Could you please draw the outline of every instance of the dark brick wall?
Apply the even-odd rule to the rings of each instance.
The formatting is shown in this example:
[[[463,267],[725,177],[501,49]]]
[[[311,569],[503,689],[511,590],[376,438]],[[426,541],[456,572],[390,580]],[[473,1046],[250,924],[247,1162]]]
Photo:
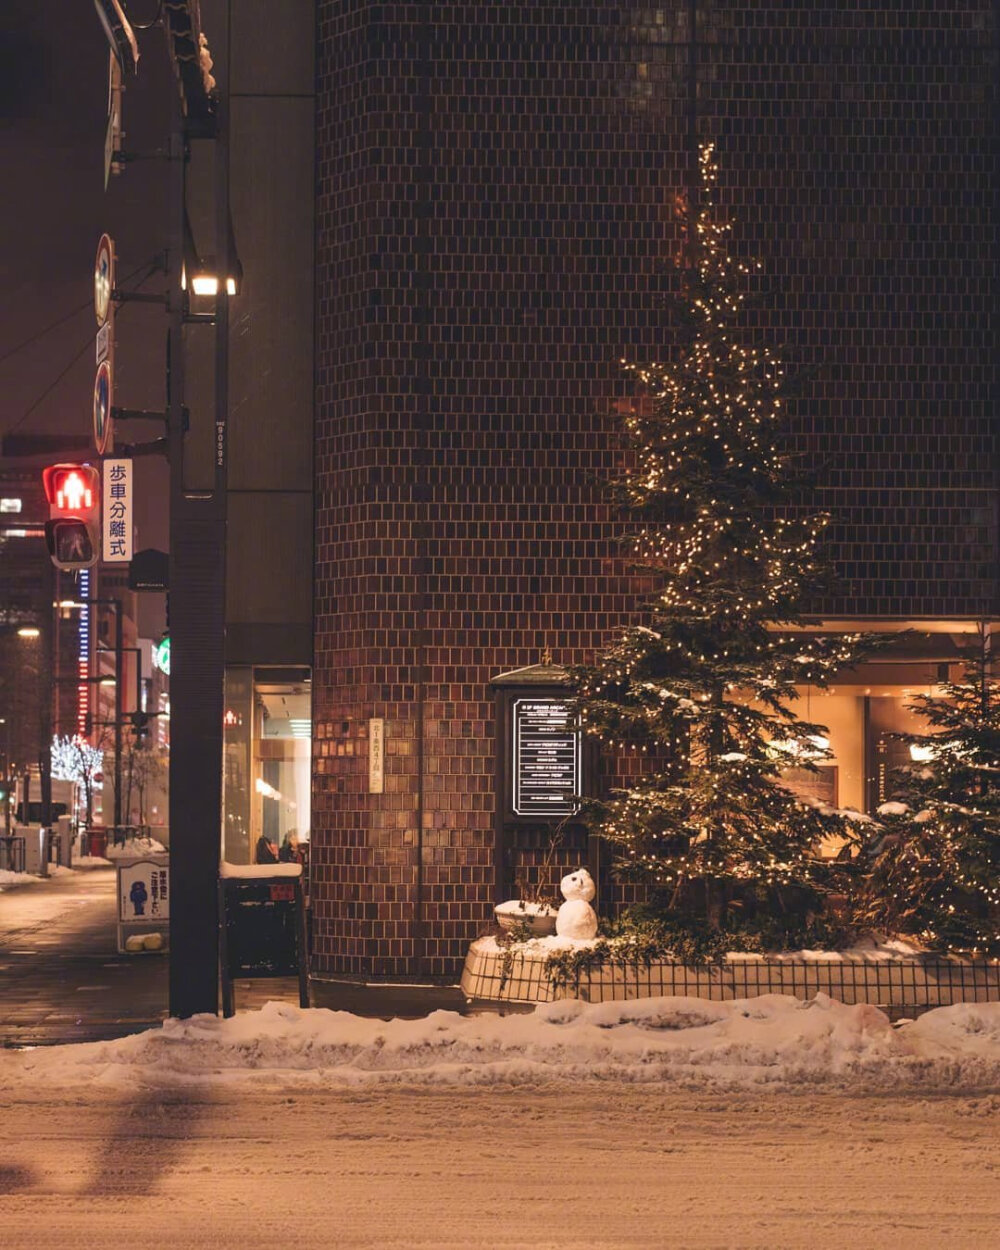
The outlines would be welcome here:
[[[796,448],[818,472],[818,506],[834,514],[833,547],[843,585],[821,608],[830,615],[982,617],[997,614],[996,444],[997,328],[997,6],[960,0],[891,0],[887,3],[710,3],[701,2],[699,134],[719,142],[723,200],[768,271],[767,296],[757,311],[758,323],[792,370],[804,370],[802,398],[792,405]]]
[[[993,465],[989,410],[995,355],[986,339],[994,247],[988,50],[994,37],[988,5],[772,6],[699,4],[697,97],[692,97],[686,3],[660,9],[616,4],[374,4],[343,0],[318,4],[317,372],[313,859],[315,966],[320,975],[454,976],[469,941],[490,921],[494,806],[493,675],[538,661],[546,647],[562,665],[588,657],[635,605],[615,556],[612,521],[591,478],[612,462],[607,409],[622,387],[616,361],[656,353],[664,342],[656,293],[671,246],[671,200],[685,178],[689,132],[719,141],[723,201],[739,220],[738,235],[766,264],[772,289],[756,315],[761,331],[785,350],[791,366],[817,369],[795,413],[796,449],[826,457],[820,503],[835,509],[847,591],[829,611],[910,615],[983,612],[993,592]],[[367,722],[373,715],[387,722],[386,792],[367,794]]]

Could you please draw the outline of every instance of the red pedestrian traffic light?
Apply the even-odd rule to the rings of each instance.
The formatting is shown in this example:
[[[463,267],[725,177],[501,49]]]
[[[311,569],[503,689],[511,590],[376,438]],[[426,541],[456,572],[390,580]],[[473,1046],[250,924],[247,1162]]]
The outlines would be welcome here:
[[[57,568],[72,570],[94,566],[100,556],[100,511],[101,487],[100,470],[88,464],[62,463],[46,467],[42,474],[44,488],[49,505],[50,518],[45,527],[46,538],[51,559]]]

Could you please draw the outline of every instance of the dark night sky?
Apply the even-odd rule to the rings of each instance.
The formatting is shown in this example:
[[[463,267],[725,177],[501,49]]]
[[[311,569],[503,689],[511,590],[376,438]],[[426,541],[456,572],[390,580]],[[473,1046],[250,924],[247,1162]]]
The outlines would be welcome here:
[[[98,238],[107,229],[116,243],[119,282],[147,265],[165,244],[165,169],[161,160],[145,160],[131,165],[104,190],[103,159],[107,103],[108,46],[91,0],[5,0],[0,18],[0,124],[2,172],[0,269],[4,295],[0,305],[0,428],[1,432],[91,434],[94,367],[93,265]],[[125,407],[164,409],[166,315],[157,305],[121,306],[116,323],[115,402]],[[174,81],[168,65],[163,31],[157,28],[139,34],[139,75],[127,81],[123,107],[126,151],[152,152],[166,143]],[[159,456],[137,460],[137,547],[167,547],[165,464]],[[154,424],[119,426],[119,441],[149,440],[162,432]],[[157,11],[155,0],[129,5],[133,19],[144,22]],[[150,292],[162,291],[162,275],[154,274],[141,289]]]

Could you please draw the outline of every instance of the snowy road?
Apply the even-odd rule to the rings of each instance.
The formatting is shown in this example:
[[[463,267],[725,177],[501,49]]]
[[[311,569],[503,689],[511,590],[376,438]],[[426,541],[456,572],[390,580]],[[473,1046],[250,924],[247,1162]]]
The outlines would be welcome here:
[[[0,1129],[0,1243],[8,1250],[90,1247],[297,1247],[608,1247],[834,1248],[983,1250],[1000,1242],[1000,1096],[853,1096],[833,1092],[709,1094],[605,1082],[582,1087],[382,1088],[361,1091],[218,1087],[167,1091],[6,1089]]]
[[[392,1020],[274,1001],[226,1020],[204,1015],[101,1042],[0,1050],[0,1250],[301,1250],[362,1247],[623,1248],[782,1250],[994,1250],[1000,1239],[1000,1004],[966,1004],[934,1010],[896,1027],[875,1007],[848,1006],[818,994],[809,1000],[772,996],[724,1002],[671,998],[592,1004],[567,999],[513,1015],[442,1010]],[[100,1000],[110,1023],[114,1004],[141,1001],[118,977],[149,977],[156,966],[109,957],[114,899],[95,876],[80,888],[58,880],[3,896],[0,923],[0,1021],[16,1044],[25,1028],[62,1037],[76,1025],[94,1028]],[[90,1005],[67,1017],[69,997],[78,995]]]

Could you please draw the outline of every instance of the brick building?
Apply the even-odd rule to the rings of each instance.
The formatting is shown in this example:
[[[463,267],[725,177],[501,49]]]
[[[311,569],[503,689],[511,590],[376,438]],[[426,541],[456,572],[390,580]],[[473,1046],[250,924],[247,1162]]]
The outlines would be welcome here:
[[[829,723],[835,761],[821,783],[841,806],[871,807],[891,752],[887,731],[905,724],[907,691],[931,689],[955,655],[957,636],[997,614],[996,437],[997,17],[995,4],[922,0],[816,5],[689,0],[664,7],[627,3],[432,4],[323,0],[289,5],[281,39],[261,42],[251,13],[230,13],[233,212],[247,279],[233,337],[243,430],[234,421],[230,505],[226,838],[246,855],[263,822],[310,827],[315,974],[322,976],[454,977],[468,943],[489,925],[506,845],[532,829],[506,820],[505,749],[496,726],[506,684],[551,679],[559,667],[586,659],[635,608],[635,592],[617,558],[614,521],[595,479],[614,462],[612,407],[626,395],[617,362],[667,351],[661,296],[673,243],[672,200],[688,181],[699,142],[717,143],[721,198],[741,246],[764,262],[769,282],[752,324],[806,381],[793,408],[793,447],[818,471],[816,506],[831,510],[842,590],[816,610],[817,625],[917,630],[891,659],[852,675],[808,717]],[[267,743],[267,724],[291,726],[312,701],[311,793],[298,750]],[[314,555],[293,568],[274,532]],[[286,255],[274,255],[273,221],[281,221]],[[268,816],[294,783],[298,799]],[[373,773],[371,731],[383,752]]]

